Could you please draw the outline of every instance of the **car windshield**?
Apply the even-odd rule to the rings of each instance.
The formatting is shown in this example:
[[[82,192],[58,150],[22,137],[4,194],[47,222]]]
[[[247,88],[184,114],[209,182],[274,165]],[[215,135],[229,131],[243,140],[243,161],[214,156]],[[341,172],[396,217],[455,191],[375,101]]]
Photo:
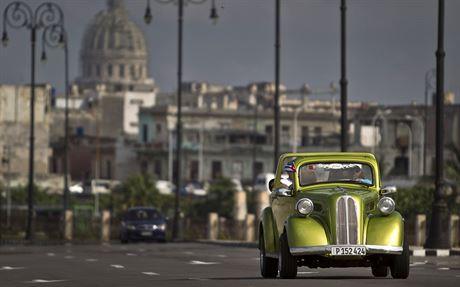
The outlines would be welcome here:
[[[301,166],[298,172],[299,176],[299,182],[300,186],[306,186],[314,184],[332,182],[330,183],[342,182],[363,184],[369,186],[373,186],[373,178],[372,169],[368,164],[349,162],[341,162],[323,163],[310,163]]]
[[[160,219],[161,217],[161,215],[157,210],[153,209],[135,209],[133,210],[129,210],[127,215],[127,219],[130,220],[145,220]]]

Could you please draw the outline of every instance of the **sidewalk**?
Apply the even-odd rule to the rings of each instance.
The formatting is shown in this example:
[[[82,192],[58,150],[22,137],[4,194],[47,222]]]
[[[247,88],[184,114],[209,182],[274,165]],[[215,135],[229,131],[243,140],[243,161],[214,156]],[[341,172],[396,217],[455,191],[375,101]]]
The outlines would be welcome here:
[[[455,256],[460,256],[460,248],[442,249],[425,249],[420,246],[410,246],[410,255],[417,257],[436,256],[440,257]],[[258,242],[253,242],[230,240],[197,240],[196,242],[207,244],[211,244],[225,246],[241,247],[250,248],[258,248]]]

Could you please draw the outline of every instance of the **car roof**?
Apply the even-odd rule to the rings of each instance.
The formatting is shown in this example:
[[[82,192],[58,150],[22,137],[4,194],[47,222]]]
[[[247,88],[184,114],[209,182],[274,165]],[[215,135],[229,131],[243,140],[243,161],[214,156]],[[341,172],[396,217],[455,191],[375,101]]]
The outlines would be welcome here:
[[[283,158],[288,157],[314,158],[319,158],[332,157],[340,159],[346,159],[348,158],[352,159],[360,158],[364,160],[375,160],[375,156],[373,154],[365,152],[320,152],[316,153],[287,153],[282,155]]]

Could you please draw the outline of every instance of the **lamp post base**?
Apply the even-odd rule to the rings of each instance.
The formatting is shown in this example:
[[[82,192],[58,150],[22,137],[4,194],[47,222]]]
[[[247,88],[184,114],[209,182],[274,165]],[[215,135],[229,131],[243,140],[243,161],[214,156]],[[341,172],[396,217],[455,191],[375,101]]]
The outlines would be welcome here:
[[[438,199],[433,203],[432,216],[430,224],[430,228],[429,233],[427,240],[425,244],[425,248],[436,249],[450,249],[449,222],[449,212],[447,204],[443,199]]]

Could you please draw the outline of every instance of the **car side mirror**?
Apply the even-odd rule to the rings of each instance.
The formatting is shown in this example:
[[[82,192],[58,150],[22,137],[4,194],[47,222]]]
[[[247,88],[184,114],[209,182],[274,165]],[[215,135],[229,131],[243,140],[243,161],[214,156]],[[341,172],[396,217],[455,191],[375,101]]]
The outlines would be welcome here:
[[[271,179],[268,184],[268,188],[271,193],[273,191],[274,183],[274,179]]]
[[[386,186],[382,188],[380,192],[382,194],[380,195],[385,195],[392,194],[397,192],[397,190],[396,186]]]
[[[292,196],[292,190],[284,187],[280,187],[282,188],[275,189],[275,194],[278,196],[284,197],[288,197]]]

